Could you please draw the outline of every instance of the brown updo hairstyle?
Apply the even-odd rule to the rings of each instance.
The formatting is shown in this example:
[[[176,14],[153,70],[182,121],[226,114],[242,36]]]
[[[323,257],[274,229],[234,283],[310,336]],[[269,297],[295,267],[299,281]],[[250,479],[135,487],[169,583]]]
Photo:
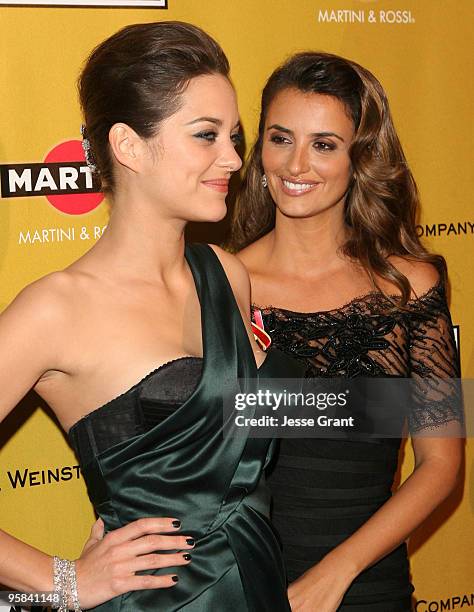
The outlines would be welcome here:
[[[80,100],[85,122],[85,136],[90,142],[92,160],[98,171],[102,191],[113,193],[115,185],[114,165],[108,140],[109,131],[115,123],[122,122],[131,127],[141,138],[148,139],[157,134],[161,122],[175,113],[180,107],[180,98],[191,78],[207,74],[219,74],[229,77],[229,63],[219,44],[200,28],[184,22],[170,21],[127,26],[97,46],[87,60],[78,83]]]
[[[345,200],[344,216],[348,237],[341,250],[344,254],[364,267],[377,289],[376,274],[396,285],[402,295],[396,304],[403,307],[410,297],[411,289],[409,280],[386,258],[392,254],[434,264],[439,271],[442,281],[446,281],[446,265],[443,256],[429,254],[422,245],[416,233],[416,219],[419,207],[418,191],[405,157],[392,120],[386,95],[379,81],[366,69],[354,62],[332,54],[315,52],[303,52],[293,56],[273,72],[263,90],[257,140],[251,150],[241,190],[235,207],[228,248],[234,252],[243,248],[272,230],[275,224],[275,206],[268,189],[263,188],[261,180],[263,172],[262,151],[265,124],[269,106],[277,94],[289,88],[331,96],[341,101],[354,125],[355,135],[350,148],[353,176]]]

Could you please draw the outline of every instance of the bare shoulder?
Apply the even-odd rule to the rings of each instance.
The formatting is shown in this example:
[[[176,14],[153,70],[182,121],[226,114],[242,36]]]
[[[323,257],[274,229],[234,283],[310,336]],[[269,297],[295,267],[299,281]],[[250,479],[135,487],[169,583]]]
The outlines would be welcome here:
[[[250,281],[248,272],[243,262],[236,256],[229,253],[217,245],[211,244],[209,246],[213,249],[220,261],[224,269],[236,296],[241,296],[245,300],[250,300]]]
[[[67,273],[58,272],[46,276],[25,287],[2,313],[0,317],[0,383],[2,390],[0,401],[0,420],[13,408],[29,389],[35,386],[46,373],[55,371],[68,372],[67,357],[67,348],[70,344],[68,334],[75,300],[70,298],[75,295],[71,290],[71,280]]]
[[[440,279],[440,275],[438,270],[433,264],[426,262],[412,260],[399,256],[391,256],[389,260],[409,281],[412,288],[413,297],[417,297],[426,293],[438,283]]]
[[[70,299],[74,294],[74,281],[72,275],[66,271],[59,271],[46,275],[23,288],[2,314],[2,318],[21,318],[23,325],[40,324],[44,325],[49,323],[56,324],[66,313],[69,304],[74,301]]]

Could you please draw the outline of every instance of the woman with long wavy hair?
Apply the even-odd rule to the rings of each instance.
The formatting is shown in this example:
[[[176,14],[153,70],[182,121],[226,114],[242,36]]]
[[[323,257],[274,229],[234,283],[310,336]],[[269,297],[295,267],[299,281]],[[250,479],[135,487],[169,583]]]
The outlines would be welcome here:
[[[398,463],[399,439],[281,439],[280,454],[269,479],[274,499],[273,520],[281,537],[288,571],[290,604],[293,610],[327,612],[385,612],[410,610],[412,590],[405,539],[454,488],[461,461],[462,418],[455,384],[436,385],[437,381],[459,377],[459,364],[446,297],[446,264],[441,256],[428,253],[418,239],[414,226],[419,204],[418,192],[393,124],[386,95],[376,77],[356,63],[331,54],[308,52],[294,55],[271,75],[264,89],[257,141],[252,150],[235,213],[230,244],[250,271],[255,318],[271,336],[273,344],[305,364],[308,377],[409,377],[426,391],[413,396],[409,420],[415,457],[415,470],[393,495],[391,489]]]

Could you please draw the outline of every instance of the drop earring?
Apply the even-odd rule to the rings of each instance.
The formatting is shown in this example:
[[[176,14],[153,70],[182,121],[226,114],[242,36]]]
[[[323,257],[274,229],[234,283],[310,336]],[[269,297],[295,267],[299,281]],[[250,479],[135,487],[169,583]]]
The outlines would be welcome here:
[[[263,174],[261,178],[262,187],[265,188],[267,188],[268,184],[267,178],[265,174]]]

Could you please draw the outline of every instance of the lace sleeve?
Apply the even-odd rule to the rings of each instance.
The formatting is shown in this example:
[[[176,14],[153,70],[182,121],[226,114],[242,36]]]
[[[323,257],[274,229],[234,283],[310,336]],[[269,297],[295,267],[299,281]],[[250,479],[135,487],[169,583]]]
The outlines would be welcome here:
[[[426,429],[433,429],[453,421],[463,424],[462,394],[460,380],[460,365],[451,318],[447,304],[444,286],[440,282],[422,297],[409,303],[410,313],[410,374],[413,381],[412,405],[409,418],[410,433],[416,433]]]

